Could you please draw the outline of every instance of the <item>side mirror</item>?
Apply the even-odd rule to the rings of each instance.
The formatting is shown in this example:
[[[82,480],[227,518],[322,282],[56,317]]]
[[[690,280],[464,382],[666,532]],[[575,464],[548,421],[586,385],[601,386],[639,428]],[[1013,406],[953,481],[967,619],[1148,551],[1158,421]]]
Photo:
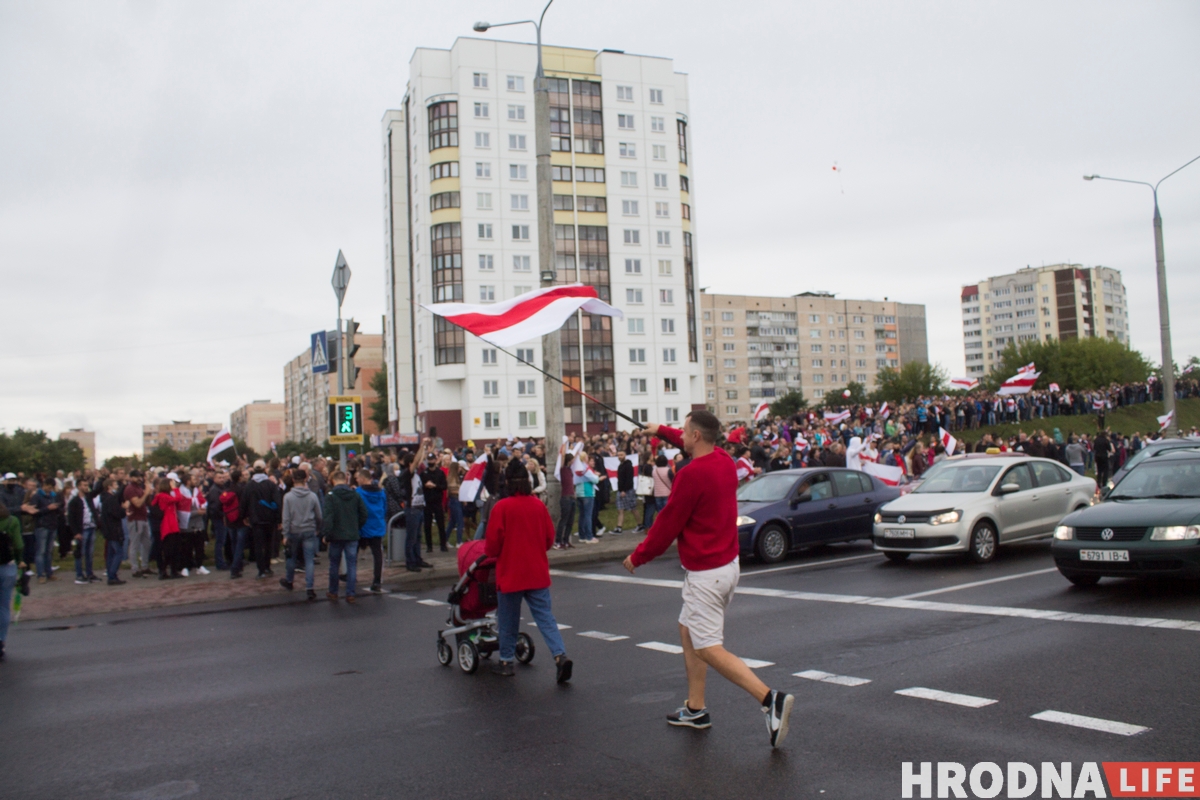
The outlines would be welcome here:
[[[999,490],[1001,495],[1018,492],[1022,489],[1017,483],[1007,483],[1000,485]]]
[[[811,492],[806,491],[793,497],[789,505],[793,508],[803,503],[810,502],[812,499]]]

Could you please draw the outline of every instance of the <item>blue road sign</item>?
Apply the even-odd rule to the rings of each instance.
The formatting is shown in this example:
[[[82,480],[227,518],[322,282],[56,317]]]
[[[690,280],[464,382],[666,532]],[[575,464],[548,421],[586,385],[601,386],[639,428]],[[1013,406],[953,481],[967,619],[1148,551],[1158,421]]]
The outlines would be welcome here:
[[[323,330],[315,333],[311,334],[311,365],[313,374],[324,373],[329,372],[330,368],[327,344],[327,332]]]

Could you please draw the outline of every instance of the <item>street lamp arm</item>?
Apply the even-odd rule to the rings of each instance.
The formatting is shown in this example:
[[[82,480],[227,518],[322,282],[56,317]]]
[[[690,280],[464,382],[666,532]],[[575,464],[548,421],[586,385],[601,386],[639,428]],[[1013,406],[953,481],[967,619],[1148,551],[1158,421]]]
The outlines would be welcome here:
[[[1200,160],[1200,155],[1191,160],[1159,180],[1157,184],[1153,187],[1156,191],[1159,185],[1166,180],[1166,179],[1179,172],[1196,161]]]
[[[1095,179],[1112,181],[1117,182],[1121,182],[1133,184],[1144,185],[1152,189],[1156,189],[1155,185],[1147,182],[1132,180],[1096,175],[1083,176],[1085,180],[1095,180]]]
[[[539,22],[531,20],[523,20],[500,23],[485,23],[487,22],[476,23],[474,29],[478,31],[483,32],[491,28],[503,27],[524,24],[532,24],[536,27],[539,27]]]
[[[540,31],[541,25],[545,15],[553,1],[554,0],[549,0],[543,10],[539,18],[537,25]]]

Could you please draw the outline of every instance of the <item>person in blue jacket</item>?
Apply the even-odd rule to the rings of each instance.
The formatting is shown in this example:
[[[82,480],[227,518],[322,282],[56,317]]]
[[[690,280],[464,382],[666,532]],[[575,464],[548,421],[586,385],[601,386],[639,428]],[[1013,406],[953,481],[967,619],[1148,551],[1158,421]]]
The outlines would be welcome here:
[[[387,496],[369,470],[364,468],[357,471],[356,476],[358,485],[357,490],[368,510],[367,520],[360,529],[359,551],[369,547],[373,558],[373,580],[369,590],[377,594],[382,592],[381,584],[383,560],[382,544],[385,533],[387,516]]]

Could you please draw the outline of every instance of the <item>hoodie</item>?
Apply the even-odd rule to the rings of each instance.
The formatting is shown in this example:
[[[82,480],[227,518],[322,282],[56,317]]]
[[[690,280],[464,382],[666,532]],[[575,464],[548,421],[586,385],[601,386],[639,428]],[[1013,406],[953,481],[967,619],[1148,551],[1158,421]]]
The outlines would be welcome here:
[[[846,468],[857,470],[862,470],[861,455],[864,449],[861,437],[855,436],[851,438],[846,451]]]
[[[282,524],[283,534],[305,538],[316,536],[323,522],[322,507],[315,494],[305,486],[295,486],[283,498]]]
[[[344,484],[337,484],[325,497],[322,519],[322,529],[326,539],[332,541],[357,541],[360,537],[360,530],[367,522],[369,514],[365,503],[355,490]]]
[[[241,503],[241,518],[249,525],[274,525],[279,522],[281,501],[279,488],[264,472],[255,472],[245,487]]]
[[[377,484],[373,483],[366,486],[359,486],[356,491],[368,510],[368,520],[360,526],[360,538],[382,538],[385,534],[387,507],[386,493]]]

